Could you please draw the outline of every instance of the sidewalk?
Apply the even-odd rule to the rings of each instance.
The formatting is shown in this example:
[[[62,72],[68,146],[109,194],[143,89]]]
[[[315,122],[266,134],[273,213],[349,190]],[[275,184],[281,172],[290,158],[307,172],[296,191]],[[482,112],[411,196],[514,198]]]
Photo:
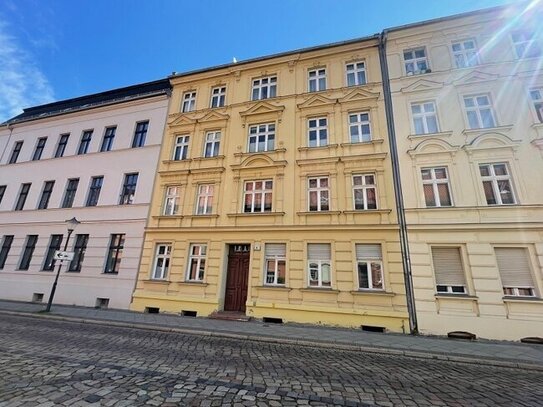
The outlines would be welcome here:
[[[46,305],[0,300],[0,326],[2,313],[68,320],[72,321],[138,328],[171,331],[190,334],[227,337],[250,340],[328,347],[386,354],[393,354],[424,358],[451,360],[472,363],[543,370],[543,345],[535,345],[512,342],[480,340],[473,342],[445,338],[362,332],[361,330],[294,324],[274,324],[255,321],[247,322],[227,321],[162,314],[146,314],[137,312],[54,305],[50,314],[37,313],[44,309]]]

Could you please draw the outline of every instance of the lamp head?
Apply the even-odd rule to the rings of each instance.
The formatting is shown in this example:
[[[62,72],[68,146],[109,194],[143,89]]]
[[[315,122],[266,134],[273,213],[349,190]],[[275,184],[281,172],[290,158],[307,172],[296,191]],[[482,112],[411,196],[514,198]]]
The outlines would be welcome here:
[[[82,222],[80,222],[74,217],[65,221],[66,225],[67,225],[68,231],[72,231]]]

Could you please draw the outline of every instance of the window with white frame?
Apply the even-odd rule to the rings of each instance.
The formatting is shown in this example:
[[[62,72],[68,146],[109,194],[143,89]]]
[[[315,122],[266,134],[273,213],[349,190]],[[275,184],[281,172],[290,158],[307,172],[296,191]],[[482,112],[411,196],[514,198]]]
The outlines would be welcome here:
[[[220,147],[221,131],[212,131],[206,133],[206,137],[204,149],[204,157],[209,158],[218,156]]]
[[[488,205],[501,205],[514,204],[516,203],[511,178],[508,167],[506,163],[494,163],[490,164],[480,164],[479,167],[480,173],[486,200]]]
[[[448,207],[452,206],[452,202],[448,176],[448,172],[446,167],[436,167],[432,168],[422,168],[421,171],[422,181],[426,207]]]
[[[384,290],[385,286],[384,287],[383,265],[381,248],[381,244],[356,244],[355,248],[356,252],[357,265],[357,269],[359,289],[364,290]]]
[[[314,118],[308,119],[308,147],[320,147],[328,145],[328,132],[327,117],[320,117],[318,118]]]
[[[167,186],[166,191],[164,205],[164,215],[175,215],[179,212],[179,208],[180,188],[179,186]]]
[[[469,96],[464,96],[464,105],[470,129],[491,128],[496,126],[493,109],[489,95],[485,94]]]
[[[183,94],[182,105],[182,113],[191,112],[195,110],[196,95],[196,92],[192,91],[191,92],[187,92]]]
[[[367,83],[366,75],[365,62],[361,61],[357,62],[346,63],[346,72],[347,86],[354,86],[363,85]]]
[[[377,209],[375,174],[359,174],[352,176],[354,207],[355,210],[360,210]]]
[[[535,110],[538,118],[539,122],[543,123],[543,88],[538,88],[530,90],[530,94],[533,104]]]
[[[455,62],[456,68],[462,68],[475,66],[479,64],[478,57],[478,52],[475,40],[473,39],[467,39],[462,41],[452,42],[452,50]]]
[[[284,285],[286,280],[286,244],[282,243],[265,243],[265,285]]]
[[[308,71],[308,88],[309,92],[316,92],[326,90],[326,68],[319,68],[317,69],[313,69]]]
[[[270,76],[268,77],[260,78],[252,80],[252,100],[259,100],[271,98],[276,97],[277,87],[277,76]]]
[[[429,66],[425,47],[421,47],[417,48],[404,50],[403,54],[404,56],[404,63],[406,74],[409,75],[425,73],[429,71]]]
[[[157,244],[155,251],[155,256],[151,278],[158,280],[163,280],[167,278],[169,269],[170,262],[171,250],[172,246],[169,244]]]
[[[214,184],[202,184],[198,186],[196,214],[199,215],[207,215],[212,213],[213,204],[214,188]]]
[[[308,257],[308,283],[310,287],[331,287],[331,245],[327,243],[324,244],[320,243],[310,243],[307,245]]]
[[[201,282],[204,280],[206,260],[207,248],[207,244],[191,244],[189,250],[189,257],[187,273],[187,281]]]
[[[216,87],[212,88],[211,92],[211,96],[210,107],[212,108],[225,107],[226,87],[224,86],[218,86],[220,87]]]
[[[415,134],[419,135],[422,134],[427,134],[436,133],[439,131],[435,103],[432,101],[425,102],[419,102],[411,104],[411,109]]]
[[[253,213],[272,212],[272,202],[273,180],[265,180],[263,181],[246,181],[244,187],[244,205],[243,209],[244,213]]]
[[[460,247],[432,247],[431,250],[434,273],[435,273],[436,287],[436,293],[457,294],[464,294],[467,292],[466,287],[464,270],[461,255]]]
[[[308,178],[308,201],[309,211],[327,211],[330,209],[329,202],[329,181],[328,177],[318,177],[314,178]]]
[[[537,38],[535,30],[525,29],[519,29],[511,32],[511,37],[517,58],[528,58],[539,57],[543,55],[543,50],[541,40]]]
[[[371,141],[371,131],[370,116],[369,112],[358,112],[354,113],[349,113],[349,125],[350,143],[356,143],[367,142]]]
[[[189,146],[190,136],[188,135],[181,135],[176,137],[174,149],[173,160],[183,160],[187,159]]]
[[[536,294],[530,264],[529,254],[526,248],[520,247],[494,247],[499,271],[503,288],[503,293],[507,296],[534,297]]]
[[[261,124],[253,125],[249,127],[248,148],[249,152],[258,152],[273,151],[275,147],[275,123],[270,123],[268,124]]]

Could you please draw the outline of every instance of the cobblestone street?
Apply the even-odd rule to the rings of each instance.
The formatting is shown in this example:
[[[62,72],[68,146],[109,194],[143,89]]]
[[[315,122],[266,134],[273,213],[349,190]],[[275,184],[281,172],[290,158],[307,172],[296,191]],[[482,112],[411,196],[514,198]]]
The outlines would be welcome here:
[[[306,405],[457,406],[542,406],[543,394],[543,372],[386,355],[370,354],[324,348],[275,344],[121,328],[0,315],[0,406],[122,406],[145,405],[165,406],[186,405],[283,406]]]

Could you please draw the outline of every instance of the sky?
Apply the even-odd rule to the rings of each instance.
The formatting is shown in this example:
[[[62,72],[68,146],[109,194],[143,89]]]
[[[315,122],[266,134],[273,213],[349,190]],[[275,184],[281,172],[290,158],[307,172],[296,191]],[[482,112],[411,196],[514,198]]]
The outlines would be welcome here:
[[[239,61],[250,58],[375,34],[385,28],[514,2],[518,0],[267,0],[0,0],[0,122],[20,113],[23,108],[164,78],[174,71],[181,72],[232,62],[234,57]]]

